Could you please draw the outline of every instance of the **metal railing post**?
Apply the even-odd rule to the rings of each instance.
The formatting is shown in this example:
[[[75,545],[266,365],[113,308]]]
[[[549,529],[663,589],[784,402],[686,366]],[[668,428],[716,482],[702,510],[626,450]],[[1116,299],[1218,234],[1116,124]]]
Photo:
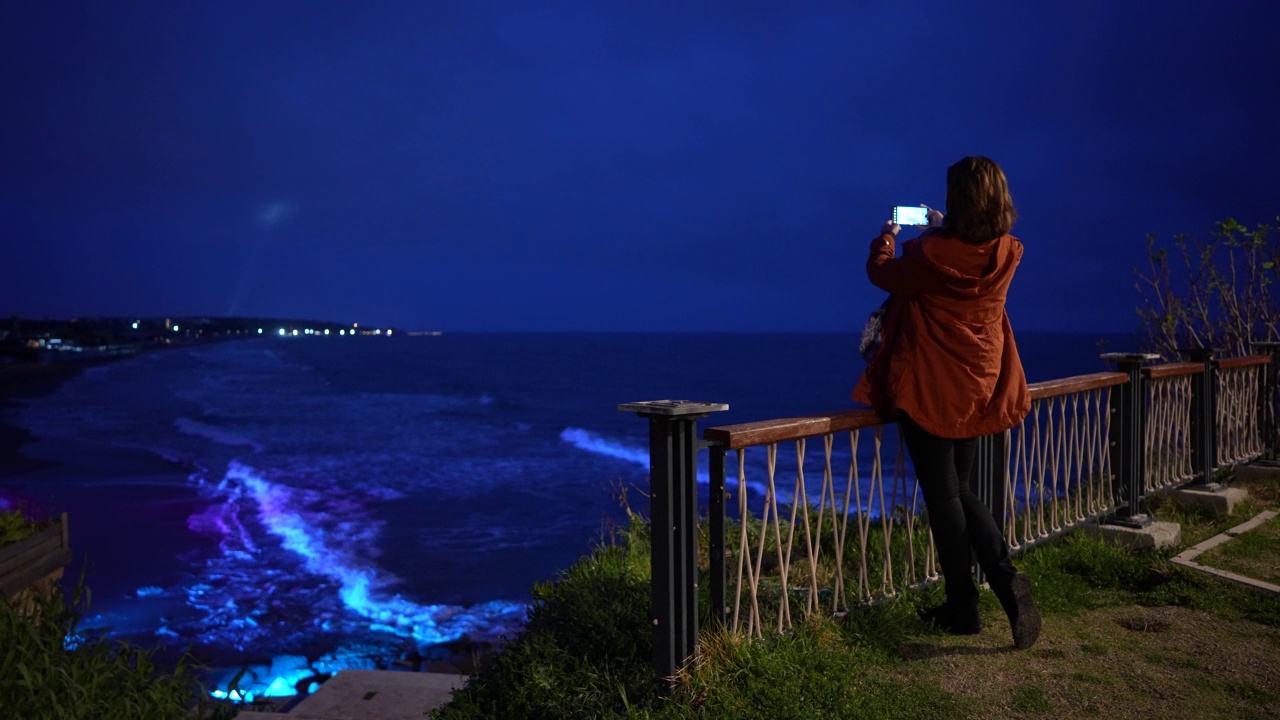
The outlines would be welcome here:
[[[1199,378],[1191,383],[1191,414],[1190,423],[1192,468],[1194,472],[1193,479],[1189,485],[1195,486],[1212,484],[1212,474],[1217,466],[1217,369],[1214,361],[1214,348],[1189,348],[1182,351],[1188,355],[1190,361],[1203,363],[1203,370]]]
[[[1252,342],[1252,351],[1257,354],[1269,354],[1272,362],[1264,369],[1259,398],[1259,417],[1261,437],[1264,451],[1280,454],[1280,405],[1280,370],[1280,342],[1270,341]]]
[[[709,446],[709,506],[708,510],[709,536],[710,605],[712,621],[716,629],[724,628],[726,623],[726,596],[725,531],[726,511],[725,464],[726,450],[724,446],[717,443]]]
[[[650,503],[653,646],[653,667],[656,678],[670,686],[677,672],[694,654],[698,633],[698,603],[696,453],[701,445],[696,434],[696,421],[712,412],[727,410],[729,405],[679,400],[663,400],[621,404],[619,411],[634,412],[650,421]]]
[[[1139,353],[1105,353],[1101,357],[1116,364],[1118,371],[1128,374],[1127,382],[1112,389],[1110,396],[1110,410],[1111,414],[1109,446],[1112,467],[1121,496],[1115,512],[1103,519],[1103,523],[1133,528],[1140,528],[1150,524],[1150,519],[1140,513],[1140,502],[1143,492],[1145,476],[1147,410],[1145,380],[1141,371],[1143,363],[1158,358],[1158,355]]]

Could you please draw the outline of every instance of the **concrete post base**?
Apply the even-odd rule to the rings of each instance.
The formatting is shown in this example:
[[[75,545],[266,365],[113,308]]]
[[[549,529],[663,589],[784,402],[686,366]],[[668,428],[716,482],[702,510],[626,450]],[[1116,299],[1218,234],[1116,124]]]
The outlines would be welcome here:
[[[464,687],[468,680],[467,676],[418,672],[352,670],[341,670],[327,681],[313,694],[303,699],[287,713],[243,711],[236,715],[237,719],[271,720],[415,720],[424,716],[425,711],[442,706],[451,699],[453,690]]]
[[[1092,522],[1085,524],[1084,531],[1089,535],[1136,550],[1165,548],[1180,545],[1181,533],[1180,525],[1176,523],[1152,521],[1144,516],[1138,516],[1143,522],[1142,526],[1136,528],[1125,526]]]
[[[1248,497],[1248,492],[1240,488],[1233,488],[1214,483],[1209,485],[1187,486],[1170,490],[1169,495],[1173,500],[1186,507],[1205,509],[1216,515],[1228,515],[1235,510],[1236,505]]]
[[[1237,465],[1234,469],[1234,473],[1237,480],[1265,480],[1280,481],[1280,464],[1273,462],[1257,462],[1241,465]]]

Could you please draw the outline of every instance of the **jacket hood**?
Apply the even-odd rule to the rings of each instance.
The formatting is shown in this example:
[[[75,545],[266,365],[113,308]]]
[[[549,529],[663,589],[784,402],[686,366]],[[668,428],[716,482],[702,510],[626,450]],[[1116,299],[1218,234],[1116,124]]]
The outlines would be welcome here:
[[[930,269],[934,284],[927,293],[931,298],[922,308],[927,313],[954,326],[963,327],[974,333],[982,333],[1004,315],[1007,292],[1023,252],[1022,243],[1015,237],[1008,234],[982,244],[973,244],[935,231],[904,244],[903,255],[913,254],[920,263]]]
[[[915,241],[924,262],[933,269],[948,294],[959,299],[996,296],[1001,305],[1004,301],[1004,295],[1022,255],[1022,244],[1016,237],[1007,234],[982,244],[969,243],[957,238],[936,232],[923,235]]]

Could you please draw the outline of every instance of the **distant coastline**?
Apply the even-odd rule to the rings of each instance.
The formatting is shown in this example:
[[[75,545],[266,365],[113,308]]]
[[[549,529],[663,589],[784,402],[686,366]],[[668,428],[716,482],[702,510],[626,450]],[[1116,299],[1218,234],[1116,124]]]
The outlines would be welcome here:
[[[21,405],[23,400],[47,396],[87,368],[154,350],[268,336],[331,335],[383,335],[404,334],[400,328],[296,319],[245,317],[173,317],[159,318],[107,317],[60,319],[32,319],[13,317],[0,321],[0,411]],[[29,459],[22,454],[21,448],[34,439],[27,429],[6,423],[0,418],[0,480],[56,465],[55,461]]]

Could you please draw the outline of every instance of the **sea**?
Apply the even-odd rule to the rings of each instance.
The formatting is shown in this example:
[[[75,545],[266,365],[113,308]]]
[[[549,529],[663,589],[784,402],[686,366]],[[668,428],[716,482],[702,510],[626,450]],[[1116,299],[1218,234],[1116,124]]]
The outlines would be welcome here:
[[[699,421],[703,427],[852,408],[849,393],[863,367],[853,334],[450,334],[408,337],[273,336],[154,351],[88,369],[52,394],[3,411],[5,423],[27,427],[36,439],[22,449],[28,457],[57,462],[0,482],[0,505],[68,513],[75,562],[68,570],[68,584],[83,578],[92,595],[80,630],[152,646],[188,650],[205,665],[214,695],[236,699],[303,692],[341,668],[387,667],[408,656],[428,657],[454,642],[499,643],[521,631],[534,583],[553,580],[627,521],[627,508],[647,513],[648,421],[617,409],[621,403],[672,398],[729,404],[729,410]],[[1031,382],[1109,369],[1098,353],[1136,348],[1125,334],[1020,334],[1017,341]],[[234,689],[227,685],[246,666]]]

